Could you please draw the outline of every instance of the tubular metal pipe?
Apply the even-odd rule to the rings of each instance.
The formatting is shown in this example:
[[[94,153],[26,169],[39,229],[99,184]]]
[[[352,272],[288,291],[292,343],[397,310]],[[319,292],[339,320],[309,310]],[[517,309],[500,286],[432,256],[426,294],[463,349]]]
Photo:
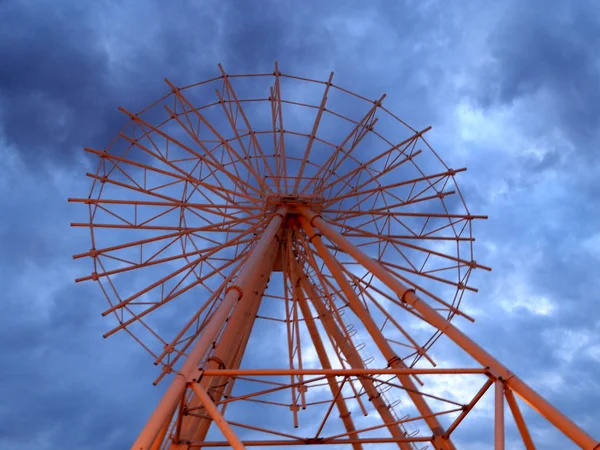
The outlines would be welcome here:
[[[234,306],[248,288],[253,286],[255,280],[260,274],[262,267],[261,263],[277,234],[287,214],[287,207],[282,207],[272,218],[263,235],[252,252],[235,281],[226,294],[221,304],[216,310],[211,320],[190,352],[186,360],[162,398],[140,434],[132,446],[132,450],[149,450],[166,421],[170,420],[181,396],[185,393],[187,384],[193,379],[198,370],[198,366],[222,327]]]
[[[512,373],[502,364],[448,321],[396,278],[389,273],[377,262],[364,253],[350,242],[307,207],[301,205],[298,209],[305,218],[324,235],[360,263],[381,281],[396,293],[400,299],[414,307],[424,318],[427,322],[445,334],[482,365],[489,368],[496,378],[504,380],[506,386],[510,388],[527,403],[584,450],[595,450],[600,448],[600,443],[586,433],[525,383]]]

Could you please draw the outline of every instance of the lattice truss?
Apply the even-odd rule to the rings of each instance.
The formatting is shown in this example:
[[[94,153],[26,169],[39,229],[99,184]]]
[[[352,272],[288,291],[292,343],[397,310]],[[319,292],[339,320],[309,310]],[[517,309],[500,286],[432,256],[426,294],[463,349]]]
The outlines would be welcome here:
[[[415,130],[387,110],[382,98],[373,101],[335,85],[332,80],[318,81],[275,72],[251,75],[227,75],[220,66],[221,76],[181,88],[166,80],[171,92],[136,114],[120,108],[130,121],[105,150],[85,149],[99,160],[88,198],[69,200],[87,205],[89,221],[72,225],[90,229],[91,249],[74,257],[92,259],[91,274],[76,281],[96,280],[109,304],[103,313],[117,319],[105,337],[123,330],[142,345],[161,369],[155,381],[178,374],[133,448],[196,448],[201,447],[333,444],[341,448],[398,447],[405,449],[452,449],[452,434],[490,389],[495,392],[496,449],[504,439],[504,397],[511,410],[526,448],[534,448],[513,392],[533,403],[512,374],[478,356],[450,336],[451,320],[457,316],[473,320],[460,309],[464,293],[477,290],[468,283],[474,269],[489,269],[474,261],[472,222],[485,217],[470,214],[454,177],[465,168],[448,168],[423,137],[429,129]],[[471,368],[439,368],[430,349],[445,332],[479,362]],[[458,390],[446,388],[458,378],[465,387]],[[380,269],[356,258],[360,253]],[[376,274],[382,269],[389,279]]]

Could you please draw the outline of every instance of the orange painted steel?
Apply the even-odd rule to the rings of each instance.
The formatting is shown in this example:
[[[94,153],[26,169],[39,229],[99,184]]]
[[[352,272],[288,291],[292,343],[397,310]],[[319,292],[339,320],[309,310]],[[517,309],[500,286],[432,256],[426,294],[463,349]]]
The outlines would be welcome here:
[[[504,419],[504,384],[502,380],[496,380],[494,384],[495,386],[495,423],[494,427],[495,439],[495,443],[494,450],[505,450],[505,437],[504,432],[505,428]]]
[[[190,386],[194,392],[198,397],[199,401],[206,409],[214,421],[227,439],[228,443],[233,449],[240,450],[244,449],[245,447],[234,432],[228,422],[223,417],[207,392],[200,386],[196,383],[191,383]]]
[[[425,138],[432,128],[413,129],[384,106],[385,94],[373,100],[334,84],[333,73],[324,81],[283,73],[276,63],[273,72],[243,75],[228,74],[220,64],[216,77],[184,87],[166,79],[167,94],[137,113],[119,107],[128,122],[106,149],[85,148],[86,154],[97,160],[97,169],[86,174],[92,185],[88,197],[68,199],[86,209],[89,218],[71,224],[89,234],[91,245],[73,257],[90,259],[89,271],[75,281],[96,281],[108,303],[102,314],[117,319],[103,337],[126,332],[147,351],[160,371],[153,384],[170,377],[170,385],[133,444],[132,450],[184,450],[214,447],[337,445],[359,450],[372,445],[409,450],[448,450],[463,447],[457,430],[475,425],[472,412],[486,395],[493,398],[494,433],[489,445],[501,450],[518,435],[528,450],[536,447],[515,394],[584,450],[600,450],[600,442],[587,434],[454,325],[456,320],[474,321],[462,308],[464,298],[478,291],[470,279],[474,270],[492,270],[475,259],[473,223],[487,217],[470,212],[455,178],[467,169],[448,167]],[[472,367],[438,364],[434,344],[440,340],[453,342],[477,363]],[[505,420],[505,400],[514,420]]]
[[[300,222],[310,241],[324,260],[329,269],[338,282],[344,293],[351,309],[359,318],[365,326],[365,327],[387,361],[388,366],[395,367],[405,368],[404,364],[397,356],[385,338],[380,332],[376,324],[366,309],[363,308],[357,295],[349,284],[339,265],[333,256],[322,242],[320,236],[314,232],[309,222],[304,217],[300,217]],[[445,436],[443,428],[434,416],[432,416],[432,412],[411,378],[405,375],[399,374],[398,378],[405,387],[411,399],[423,417],[428,417],[427,422],[434,436]]]
[[[259,276],[266,276],[261,271],[260,261],[264,259],[275,238],[285,217],[286,208],[282,207],[272,218],[261,239],[253,250],[236,280],[228,289],[222,303],[211,317],[211,321],[198,340],[181,369],[177,374],[164,396],[138,438],[131,448],[143,450],[150,448],[158,432],[163,425],[165,421],[169,420],[181,398],[185,393],[188,383],[195,383],[199,375],[198,367],[204,355],[237,302],[241,300]]]
[[[418,297],[413,289],[409,289],[377,263],[362,252],[327,224],[317,215],[306,207],[301,207],[301,213],[320,231],[370,271],[395,292],[402,301],[412,306],[422,315],[424,320],[440,330],[482,365],[489,368],[497,379],[505,383],[508,387],[576,443],[585,449],[595,449],[600,443],[586,433],[550,404],[537,393],[458,329],[445,320],[442,316]]]
[[[323,343],[308,304],[301,287],[301,280],[297,270],[292,269],[290,274],[294,291],[303,317],[310,336],[322,367],[326,370],[332,370],[332,366],[327,354],[327,350]],[[335,404],[349,437],[353,439],[360,438],[356,432],[356,427],[352,418],[351,413],[343,396],[341,396],[343,386],[347,379],[345,376],[340,385],[334,377],[328,377],[327,380],[329,387],[334,397],[330,408]],[[287,247],[287,255],[291,264],[293,264],[293,252],[292,248],[289,244]],[[353,449],[358,450],[364,448],[360,442],[356,442],[352,444]],[[306,369],[301,369],[301,375],[309,375]],[[327,419],[326,416],[317,435],[318,436]],[[311,142],[309,142],[306,152],[310,151]],[[295,185],[296,192],[299,185]],[[303,160],[303,166],[306,164]]]
[[[327,317],[328,314],[326,308],[316,294],[313,287],[307,282],[305,277],[298,275],[303,289],[306,294],[312,301],[312,303],[321,318],[323,325],[327,332],[339,347],[341,352],[352,367],[363,367],[363,363],[358,353],[354,347],[346,341],[345,337],[332,319]],[[364,378],[359,378],[360,382],[365,392],[389,430],[393,437],[400,439],[404,438],[404,433],[396,423],[386,404],[380,396],[374,384],[371,380]],[[405,448],[407,444],[399,440],[399,448]]]
[[[505,389],[504,393],[506,397],[507,402],[512,413],[517,426],[522,438],[524,444],[527,450],[535,450],[535,446],[532,439],[528,429],[525,423],[518,405],[515,398],[510,389]]]
[[[244,348],[247,342],[263,295],[271,275],[277,242],[273,241],[269,251],[261,262],[266,270],[251,291],[250,298],[240,299],[240,306],[236,307],[230,317],[218,341],[215,345],[215,349],[206,366],[207,370],[234,368],[239,367]],[[234,380],[225,376],[210,377],[203,371],[200,383],[205,390],[211,393],[212,400],[218,402],[222,398],[224,389],[229,383],[233,384]],[[184,440],[191,440],[195,436],[202,439],[206,436],[210,424],[209,420],[196,421],[190,420],[188,425],[185,418],[181,428],[187,427],[186,433],[190,435],[190,439],[182,438]],[[198,403],[191,401],[188,406],[192,408],[205,402]],[[249,260],[249,264],[255,262]]]

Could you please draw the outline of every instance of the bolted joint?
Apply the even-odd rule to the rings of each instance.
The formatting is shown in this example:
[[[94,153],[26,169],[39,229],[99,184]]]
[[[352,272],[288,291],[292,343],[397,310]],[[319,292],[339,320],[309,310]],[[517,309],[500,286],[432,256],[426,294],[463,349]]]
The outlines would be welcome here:
[[[447,437],[446,436],[435,435],[433,438],[432,442],[435,450],[449,450],[453,447],[451,447]]]
[[[314,227],[314,222],[317,218],[321,218],[322,217],[318,214],[314,214],[311,218],[310,221],[310,225]],[[320,237],[320,234],[319,235]]]
[[[511,378],[515,377],[515,375],[507,369],[505,367],[501,367],[497,369],[491,367],[487,367],[488,372],[491,377],[495,379],[504,383],[508,382]]]
[[[219,358],[215,356],[212,356],[207,359],[207,362],[213,361],[217,363],[220,370],[225,369],[226,369],[226,366],[224,362]]]
[[[393,356],[393,357],[389,359],[387,363],[388,363],[387,367],[392,368],[398,363],[401,363],[401,359],[396,355]]]
[[[236,290],[238,292],[239,296],[238,301],[242,299],[244,294],[242,290],[239,286],[235,285],[230,285],[230,286],[226,288],[225,293],[226,294],[230,291],[232,290]]]
[[[403,303],[408,303],[408,300],[407,302],[406,297],[408,293],[413,293],[411,294],[416,295],[416,290],[412,288],[409,288],[404,292],[400,298],[400,301]]]
[[[317,233],[319,232],[315,233],[309,236],[308,240],[311,244],[313,239],[319,237],[317,238],[321,238],[322,237],[321,233]]]

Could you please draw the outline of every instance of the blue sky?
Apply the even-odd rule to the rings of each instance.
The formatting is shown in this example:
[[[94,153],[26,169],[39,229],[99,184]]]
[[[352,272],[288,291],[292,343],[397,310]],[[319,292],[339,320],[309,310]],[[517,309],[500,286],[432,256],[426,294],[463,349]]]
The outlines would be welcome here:
[[[84,146],[101,148],[117,133],[124,120],[117,106],[137,111],[164,93],[164,76],[181,85],[218,75],[217,62],[233,73],[270,72],[275,59],[286,72],[324,80],[334,70],[336,83],[373,99],[387,93],[386,107],[417,129],[434,126],[427,138],[451,166],[470,169],[457,178],[471,210],[490,217],[477,225],[477,260],[495,269],[490,273],[477,272],[474,282],[481,291],[468,299],[467,308],[477,319],[475,324],[460,323],[463,329],[596,438],[600,439],[600,332],[599,279],[596,268],[600,258],[600,189],[596,186],[600,165],[597,148],[600,117],[600,10],[592,1],[564,2],[389,1],[357,2],[181,2],[177,5],[155,2],[0,1],[0,223],[0,283],[4,288],[0,326],[2,362],[0,366],[0,448],[126,448],[165,389],[152,387],[156,368],[125,334],[101,339],[110,324],[99,316],[104,306],[98,287],[90,283],[74,285],[73,279],[86,273],[87,267],[70,257],[89,248],[88,236],[68,224],[82,219],[82,210],[65,202],[67,197],[87,196],[90,160],[82,151]],[[544,431],[545,422],[534,422],[540,448],[563,449],[571,445]],[[468,436],[472,448],[484,448],[476,425]],[[440,345],[442,359],[459,360],[456,350]]]

